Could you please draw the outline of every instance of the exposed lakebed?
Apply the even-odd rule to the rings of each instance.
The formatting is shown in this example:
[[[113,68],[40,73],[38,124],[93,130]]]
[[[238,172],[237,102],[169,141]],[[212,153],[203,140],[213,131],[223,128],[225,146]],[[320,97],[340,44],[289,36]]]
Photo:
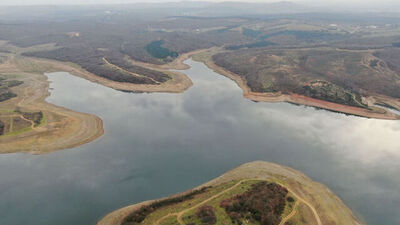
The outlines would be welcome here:
[[[400,122],[369,119],[339,114],[313,108],[282,103],[256,103],[243,98],[240,88],[232,81],[211,71],[204,64],[188,60],[191,69],[184,71],[192,80],[194,84],[189,90],[181,94],[153,93],[123,93],[62,72],[49,74],[51,94],[47,101],[73,110],[99,115],[104,121],[105,133],[103,137],[91,143],[75,148],[44,155],[14,154],[0,155],[0,224],[63,225],[77,224],[82,225],[94,224],[107,213],[124,206],[150,199],[159,198],[197,186],[243,163],[256,160],[263,160],[290,166],[305,173],[314,180],[325,184],[341,198],[352,210],[370,225],[400,224],[398,214],[400,207]]]

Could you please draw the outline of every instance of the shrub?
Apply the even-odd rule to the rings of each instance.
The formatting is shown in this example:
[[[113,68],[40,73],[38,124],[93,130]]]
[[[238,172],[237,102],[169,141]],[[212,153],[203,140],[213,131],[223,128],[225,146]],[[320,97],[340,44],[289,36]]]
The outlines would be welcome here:
[[[3,122],[0,120],[0,135],[3,135],[4,133],[4,127],[5,127]]]
[[[260,182],[252,185],[251,189],[242,194],[237,195],[229,199],[224,200],[219,204],[227,212],[233,223],[242,224],[242,218],[251,218],[261,224],[275,225],[279,223],[286,204],[286,196],[288,192],[287,189],[275,183]]]
[[[156,201],[148,205],[142,206],[141,208],[127,216],[122,223],[122,225],[128,225],[141,223],[149,214],[162,207],[167,206],[173,204],[180,203],[190,199],[192,199],[197,195],[206,192],[208,189],[208,187],[203,187],[203,188],[191,191],[191,192],[185,195],[175,197],[162,200],[158,201]]]
[[[203,224],[212,225],[216,223],[217,221],[216,214],[215,216],[214,208],[211,206],[203,206],[199,208],[196,214],[198,218],[202,221]]]

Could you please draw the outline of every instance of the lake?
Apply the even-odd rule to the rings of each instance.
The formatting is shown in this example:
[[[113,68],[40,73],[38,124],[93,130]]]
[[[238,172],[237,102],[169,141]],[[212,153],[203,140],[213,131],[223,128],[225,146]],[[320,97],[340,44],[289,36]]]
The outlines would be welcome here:
[[[233,81],[214,72],[201,63],[188,60],[191,69],[184,71],[192,80],[195,85],[182,94],[157,93],[127,93],[114,90],[62,72],[47,74],[51,83],[51,95],[47,101],[73,110],[95,114],[104,119],[105,135],[90,144],[45,155],[15,154],[0,154],[0,224],[5,225],[93,225],[106,214],[123,206],[184,191],[199,185],[241,164],[256,160],[264,160],[292,167],[303,172],[316,181],[326,184],[338,196],[361,218],[369,224],[378,225],[400,224],[400,121],[387,121],[362,118],[284,103],[257,103],[243,98],[241,90]]]

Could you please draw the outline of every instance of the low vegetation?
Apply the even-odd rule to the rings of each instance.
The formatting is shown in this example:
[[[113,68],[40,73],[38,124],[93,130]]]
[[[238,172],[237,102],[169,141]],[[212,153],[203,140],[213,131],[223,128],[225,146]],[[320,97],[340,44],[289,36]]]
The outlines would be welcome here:
[[[361,224],[335,195],[324,186],[313,181],[297,171],[279,165],[263,162],[253,162],[241,166],[195,189],[200,191],[202,187],[208,187],[204,191],[182,201],[175,201],[177,196],[181,198],[187,194],[180,194],[170,197],[171,201],[159,200],[141,203],[123,208],[113,212],[104,217],[97,225],[187,225],[232,225],[245,224],[258,225],[291,224],[301,225],[310,224],[354,224],[359,225]],[[140,218],[136,221],[127,218]],[[152,207],[156,204],[156,208]]]
[[[158,41],[154,41],[149,44],[145,47],[148,53],[152,55],[153,57],[164,60],[165,61],[171,61],[179,55],[177,52],[171,51],[168,49],[162,46],[164,43],[163,39]]]
[[[257,222],[262,225],[276,225],[280,223],[282,214],[285,208],[286,202],[286,196],[288,193],[287,189],[275,183],[260,182],[252,185],[251,189],[242,194],[237,195],[232,198],[223,200],[220,204],[224,208],[231,219],[233,224],[243,224],[243,220],[252,220]]]
[[[195,196],[205,192],[209,188],[205,187],[204,188],[197,190],[192,191],[189,193],[181,196],[170,198],[154,202],[149,205],[144,206],[142,207],[125,218],[122,224],[123,225],[127,225],[140,224],[146,217],[147,216],[156,210],[160,208],[174,204],[181,203],[188,200],[193,199]]]
[[[156,84],[153,79],[163,82],[171,78],[167,74],[131,64],[124,59],[124,56],[119,53],[108,52],[110,53],[104,53],[100,50],[95,50],[83,51],[78,48],[61,48],[55,50],[43,52],[27,53],[24,55],[44,58],[55,59],[61,61],[76,63],[88,71],[99,76],[118,82],[125,82],[139,84]],[[105,59],[115,66],[110,66],[110,64],[106,63],[104,59]],[[132,75],[134,74],[138,74],[138,76]]]
[[[263,41],[259,41],[251,43],[238,45],[230,45],[225,47],[226,49],[231,50],[238,50],[244,48],[255,48],[266,47],[272,45],[276,45],[276,44],[270,41],[261,40]]]
[[[33,122],[34,126],[39,126],[43,118],[43,113],[42,111],[34,112],[23,112],[18,108],[13,112],[15,112],[23,116],[24,118]]]
[[[22,57],[15,53],[17,51],[24,51],[27,49],[21,49],[3,45],[0,42],[0,48],[9,48],[11,53],[3,54],[7,56],[8,60],[4,61],[0,66],[1,78],[0,82],[2,90],[11,91],[16,96],[8,101],[0,101],[0,153],[15,153],[28,152],[34,154],[41,154],[63,149],[70,148],[83,144],[95,139],[103,134],[102,122],[100,118],[92,115],[67,110],[62,107],[58,107],[44,101],[48,94],[48,82],[47,78],[43,73],[46,71],[55,71],[51,63],[47,64],[37,64],[35,59]]]
[[[81,17],[77,20],[67,19],[55,22],[51,19],[45,19],[33,22],[21,21],[15,24],[0,24],[0,38],[20,47],[31,47],[24,55],[75,63],[91,73],[113,81],[137,84],[162,84],[172,78],[166,73],[132,64],[132,60],[153,64],[164,64],[170,62],[181,54],[195,50],[219,46],[231,51],[217,55],[213,58],[217,64],[245,78],[250,88],[255,92],[292,92],[347,105],[363,107],[358,97],[370,93],[381,94],[396,98],[400,98],[398,59],[400,54],[398,46],[400,35],[398,28],[399,21],[397,17],[389,17],[381,18],[379,14],[374,17],[377,21],[373,26],[369,25],[370,17],[362,14],[356,18],[340,14],[324,15],[312,13],[291,15],[292,16],[272,15],[265,17],[257,15],[219,17],[217,12],[215,16],[177,16],[175,10],[185,12],[193,10],[200,10],[197,15],[206,13],[200,9],[179,8],[178,6],[172,11],[166,10],[162,15],[157,9],[147,8],[138,11],[147,11],[146,15],[136,13],[138,9],[129,8],[122,10],[130,13],[118,13],[108,10],[113,16],[103,15],[104,11],[96,11],[93,15],[102,15]],[[53,49],[38,50],[33,46],[54,43]],[[309,83],[319,81],[327,82],[319,89]],[[12,94],[4,91],[2,99],[11,98]],[[8,53],[11,49],[0,49]]]
[[[9,89],[11,88],[20,85],[24,82],[16,80],[8,80],[5,78],[0,77],[0,102],[8,100],[17,96],[17,94],[16,94]]]
[[[311,83],[304,85],[302,89],[295,90],[295,93],[299,94],[313,98],[341,104],[346,105],[360,107],[368,108],[367,104],[363,103],[360,93],[355,93],[351,91],[334,84],[324,81],[312,81]]]
[[[8,100],[17,96],[16,94],[10,91],[8,91],[0,93],[0,102]]]
[[[40,126],[44,119],[44,116],[42,111],[31,112],[27,111],[23,111],[19,108],[17,108],[17,109],[13,111],[7,112],[1,114],[0,135],[7,135],[18,134],[23,131],[28,131],[32,129],[32,127],[35,127]]]
[[[186,224],[201,224],[206,225],[221,224],[221,220],[225,224],[242,224],[244,220],[252,220],[254,224],[278,224],[286,206],[286,196],[288,192],[285,188],[275,183],[253,180],[254,181],[231,182],[213,187],[204,188],[193,191],[187,194],[158,201],[152,203],[141,207],[137,210],[127,216],[122,223],[123,225],[146,224],[174,224],[177,220],[169,220],[168,212],[172,212],[174,208],[184,210],[183,205],[190,206],[194,206],[194,209],[182,215]],[[224,190],[229,190],[230,187],[232,190],[216,198],[211,200],[206,204],[194,203],[194,199],[205,199],[217,196]],[[146,218],[156,213],[160,216],[153,216],[151,220]],[[165,219],[161,217],[161,215],[165,215]]]
[[[236,51],[220,53],[213,56],[213,60],[217,65],[226,69],[240,76],[246,80],[249,87],[255,92],[271,92],[294,93],[314,98],[341,104],[359,107],[368,107],[362,100],[362,95],[375,94],[380,94],[396,98],[400,98],[400,76],[396,70],[400,71],[397,67],[395,54],[392,50],[378,51],[373,55],[368,52],[350,51],[343,51],[334,49],[318,48],[313,49],[247,49]],[[374,55],[380,57],[375,59]],[[390,58],[391,55],[394,59]]]

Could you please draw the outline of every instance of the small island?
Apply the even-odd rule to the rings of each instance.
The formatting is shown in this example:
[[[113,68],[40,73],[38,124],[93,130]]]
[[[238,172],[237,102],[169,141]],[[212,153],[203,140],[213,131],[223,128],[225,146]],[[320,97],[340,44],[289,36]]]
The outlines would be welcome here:
[[[148,201],[129,206],[115,211],[107,215],[96,224],[99,225],[134,225],[138,224],[159,225],[232,224],[262,224],[281,225],[314,224],[318,225],[333,224],[346,224],[351,225],[362,224],[344,204],[340,199],[336,196],[325,186],[312,180],[300,172],[290,168],[275,164],[261,161],[257,161],[242,165],[194,189],[162,199]]]

